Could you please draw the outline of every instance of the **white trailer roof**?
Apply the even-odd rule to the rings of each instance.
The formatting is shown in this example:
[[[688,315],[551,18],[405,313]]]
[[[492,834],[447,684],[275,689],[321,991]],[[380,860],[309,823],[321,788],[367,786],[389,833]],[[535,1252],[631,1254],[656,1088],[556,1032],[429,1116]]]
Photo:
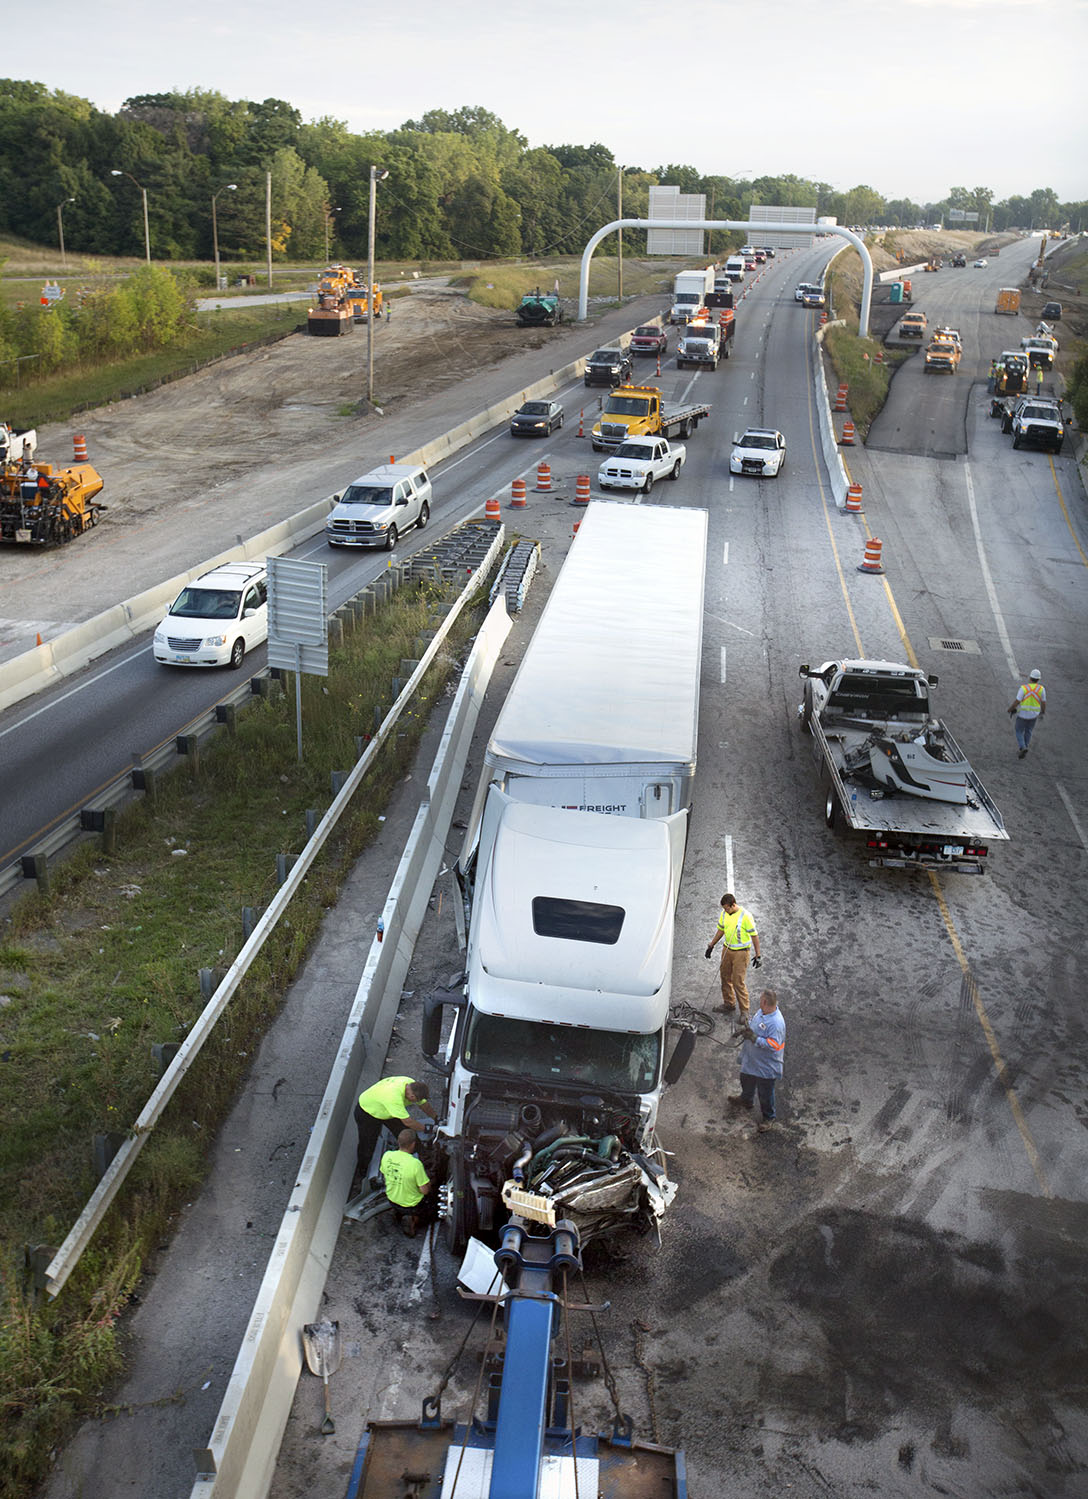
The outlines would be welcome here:
[[[706,510],[596,502],[589,505],[493,731],[487,759],[525,765],[694,764],[696,753],[707,521]]]
[[[469,958],[469,991],[474,1005],[485,1013],[641,1034],[657,1031],[665,1020],[673,944],[673,896],[668,819],[638,820],[562,810],[513,801],[494,788],[489,793],[482,836],[480,867],[484,874],[475,895]],[[589,941],[539,934],[534,923],[533,900],[540,898],[621,908],[624,917],[616,942]]]

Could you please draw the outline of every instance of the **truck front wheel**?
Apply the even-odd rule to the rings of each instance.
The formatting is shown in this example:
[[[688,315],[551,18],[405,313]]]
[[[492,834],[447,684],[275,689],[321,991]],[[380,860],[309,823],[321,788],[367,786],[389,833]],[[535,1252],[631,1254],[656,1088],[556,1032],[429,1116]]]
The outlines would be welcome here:
[[[833,787],[828,788],[825,803],[825,821],[828,827],[832,829],[837,828],[839,820],[839,812],[836,794]]]
[[[443,1233],[447,1247],[452,1254],[459,1255],[463,1252],[476,1227],[475,1202],[469,1185],[463,1160],[457,1155],[451,1157],[448,1181],[449,1195],[449,1210],[443,1221]]]
[[[674,481],[679,479],[682,465],[679,458],[674,465],[669,477]]]
[[[651,493],[654,482],[654,477],[652,473],[647,473],[644,483],[642,492],[647,495]]]

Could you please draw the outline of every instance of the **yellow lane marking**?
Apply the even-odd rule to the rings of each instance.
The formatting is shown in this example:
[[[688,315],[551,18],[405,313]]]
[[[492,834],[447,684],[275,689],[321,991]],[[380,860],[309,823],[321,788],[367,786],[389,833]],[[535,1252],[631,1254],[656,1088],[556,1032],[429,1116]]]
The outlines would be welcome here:
[[[1088,567],[1088,557],[1081,545],[1075,530],[1065,502],[1059,478],[1052,454],[1048,454],[1053,481],[1060,505],[1074,544],[1078,551],[1085,566]]]
[[[992,1026],[949,911],[938,876],[933,870],[926,871],[971,997],[975,1012],[986,1039],[996,1071],[1034,1173],[1044,1196],[1050,1198],[1054,1195],[1014,1088],[1007,1077],[1007,1069]]]

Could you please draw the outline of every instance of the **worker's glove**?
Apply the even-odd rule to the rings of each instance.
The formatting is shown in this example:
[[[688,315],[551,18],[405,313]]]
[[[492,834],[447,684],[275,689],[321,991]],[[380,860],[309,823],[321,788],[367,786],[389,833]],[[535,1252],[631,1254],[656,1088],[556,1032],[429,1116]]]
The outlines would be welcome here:
[[[761,967],[763,961],[761,956],[757,955],[753,960],[752,965],[755,970]]]
[[[1015,707],[1010,707],[1007,711],[1010,716],[1014,715],[1016,711]]]
[[[754,1041],[757,1039],[756,1034],[748,1024],[738,1029],[737,1034],[745,1041]]]
[[[707,946],[704,956],[708,960],[712,958],[713,950],[713,944]]]

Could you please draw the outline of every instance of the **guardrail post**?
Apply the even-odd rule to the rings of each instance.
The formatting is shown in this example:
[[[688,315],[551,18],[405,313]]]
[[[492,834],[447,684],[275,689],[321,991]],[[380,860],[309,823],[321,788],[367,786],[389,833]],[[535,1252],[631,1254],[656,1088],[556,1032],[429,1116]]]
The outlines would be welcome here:
[[[280,690],[282,685],[278,679],[270,675],[268,676],[258,676],[251,679],[251,690],[253,694],[266,698],[272,697],[276,691]]]
[[[47,855],[43,854],[28,854],[21,857],[21,865],[23,876],[27,878],[32,878],[36,880],[39,891],[42,895],[48,895],[50,890],[50,879]]]
[[[384,718],[385,714],[385,709],[379,704],[375,704],[373,710],[374,724],[375,730],[379,729]]]
[[[56,1247],[44,1244],[26,1245],[24,1249],[24,1258],[26,1274],[34,1291],[40,1292],[46,1289],[45,1273],[56,1252]]]
[[[344,634],[343,620],[338,611],[327,620],[327,636],[329,649],[337,649],[343,646]]]
[[[180,1042],[165,1042],[163,1043],[151,1043],[150,1051],[156,1071],[160,1077],[165,1074],[167,1069],[174,1059],[180,1049]]]
[[[236,736],[237,726],[237,714],[236,707],[232,704],[217,704],[215,710],[217,723],[225,725],[231,737]]]
[[[94,1169],[99,1180],[104,1176],[114,1158],[126,1140],[126,1134],[118,1132],[105,1132],[93,1135],[92,1148]]]
[[[320,820],[318,812],[314,809],[307,809],[305,813],[305,819],[307,834],[307,840],[312,838]]]
[[[269,672],[270,679],[285,687],[289,677],[289,673],[286,668],[272,667]]]
[[[116,825],[117,819],[117,813],[115,808],[110,807],[102,810],[102,852],[110,856],[116,852],[117,833]]]
[[[337,796],[342,789],[347,778],[347,772],[337,770],[333,770],[330,774],[331,793],[333,797]]]
[[[419,659],[402,658],[400,665],[401,675],[406,679],[410,677],[419,664]]]
[[[282,886],[286,881],[287,877],[298,858],[297,854],[278,853],[276,857],[277,883]]]
[[[400,694],[402,684],[400,677],[396,676],[392,678],[392,698],[394,702]]]
[[[142,790],[147,800],[154,806],[157,793],[156,774],[154,769],[144,764],[142,754],[134,751],[132,755],[131,783],[134,790]]]
[[[176,749],[178,754],[184,756],[188,759],[190,774],[194,776],[198,775],[200,767],[199,740],[197,735],[193,734],[176,735]]]
[[[198,974],[201,993],[204,999],[210,999],[226,975],[226,970],[221,968],[200,968]]]
[[[243,942],[248,941],[254,930],[256,923],[255,909],[250,906],[244,906],[241,913],[242,921]]]
[[[354,738],[354,742],[357,760],[361,759],[365,751],[368,740],[367,736],[357,735]]]

